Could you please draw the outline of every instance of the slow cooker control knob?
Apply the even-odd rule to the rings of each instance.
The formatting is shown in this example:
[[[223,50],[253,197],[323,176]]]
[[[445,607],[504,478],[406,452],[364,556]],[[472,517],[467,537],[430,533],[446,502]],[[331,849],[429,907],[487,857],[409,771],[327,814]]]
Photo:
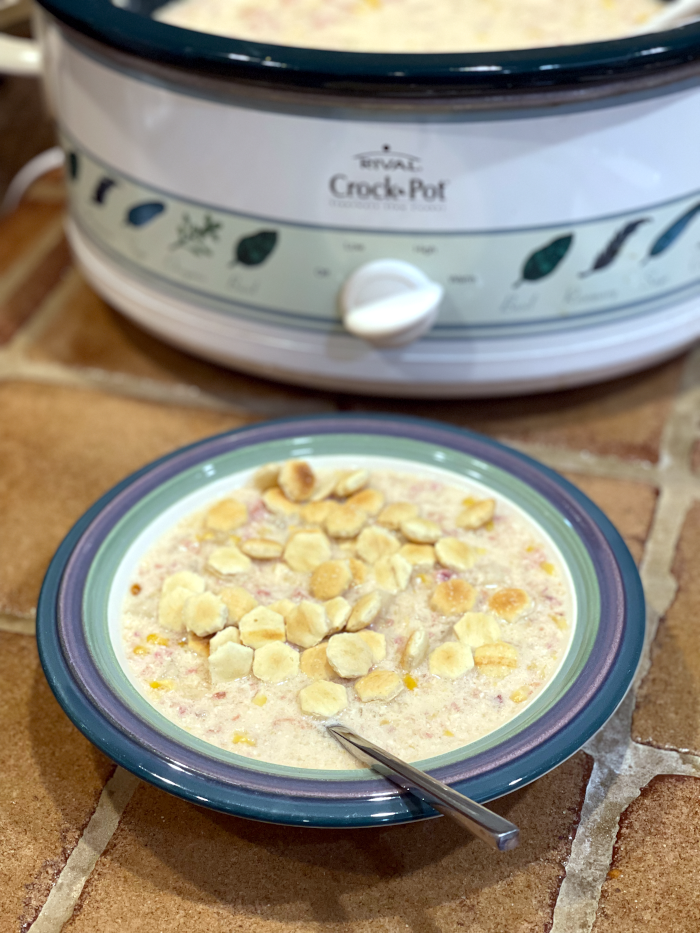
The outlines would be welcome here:
[[[397,260],[379,260],[362,265],[349,277],[342,290],[340,298],[344,326],[352,334],[378,347],[385,348],[406,346],[423,336],[435,322],[444,291],[442,286],[430,280],[421,270],[409,263]]]

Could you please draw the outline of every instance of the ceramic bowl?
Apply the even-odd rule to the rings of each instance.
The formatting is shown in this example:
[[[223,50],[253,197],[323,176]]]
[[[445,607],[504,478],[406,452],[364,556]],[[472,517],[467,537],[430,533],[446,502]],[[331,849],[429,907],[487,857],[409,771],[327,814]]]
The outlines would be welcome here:
[[[66,537],[49,567],[39,602],[37,632],[42,665],[57,699],[77,727],[110,758],[156,786],[200,805],[254,819],[287,824],[353,827],[402,822],[436,815],[433,810],[370,771],[320,771],[267,764],[215,747],[189,734],[150,705],[129,675],[120,634],[120,608],[135,565],[158,537],[178,520],[248,478],[253,470],[267,462],[302,457],[320,465],[347,462],[437,474],[454,484],[468,483],[521,509],[558,554],[574,593],[574,618],[569,648],[554,677],[534,701],[501,728],[458,750],[418,764],[479,802],[490,801],[541,776],[577,751],[613,714],[632,682],[644,639],[644,599],[636,567],[620,535],[600,510],[575,487],[547,467],[486,437],[432,422],[408,418],[341,415],[270,422],[220,435],[175,452],[122,481],[91,508]]]

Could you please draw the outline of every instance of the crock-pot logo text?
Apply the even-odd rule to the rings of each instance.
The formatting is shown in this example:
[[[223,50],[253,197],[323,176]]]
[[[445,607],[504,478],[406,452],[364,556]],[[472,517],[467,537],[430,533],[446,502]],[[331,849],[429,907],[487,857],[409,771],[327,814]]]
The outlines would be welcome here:
[[[403,152],[393,151],[389,145],[384,145],[380,150],[360,153],[353,156],[354,166],[352,170],[333,174],[329,180],[329,191],[336,206],[360,206],[410,208],[442,209],[446,199],[447,179],[429,179],[424,176],[422,161],[419,157]]]

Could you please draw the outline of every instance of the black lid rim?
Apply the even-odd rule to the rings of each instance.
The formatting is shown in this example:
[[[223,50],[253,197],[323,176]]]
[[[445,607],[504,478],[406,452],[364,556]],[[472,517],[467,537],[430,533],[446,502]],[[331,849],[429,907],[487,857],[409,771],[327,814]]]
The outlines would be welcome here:
[[[618,83],[624,87],[625,80],[659,76],[700,60],[700,23],[656,33],[603,42],[532,49],[475,53],[417,54],[340,52],[255,43],[181,29],[116,6],[108,0],[37,0],[54,18],[91,38],[127,54],[198,73],[277,85],[353,94],[369,91],[410,96],[454,95],[467,96],[518,91],[537,91]]]

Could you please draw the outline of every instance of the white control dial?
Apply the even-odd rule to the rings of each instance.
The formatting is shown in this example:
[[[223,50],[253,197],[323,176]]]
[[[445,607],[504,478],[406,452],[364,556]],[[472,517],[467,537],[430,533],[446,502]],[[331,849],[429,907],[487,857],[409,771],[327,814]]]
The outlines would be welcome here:
[[[421,270],[409,263],[397,260],[378,260],[363,265],[352,274],[343,287],[340,298],[344,326],[352,334],[378,347],[387,348],[405,346],[420,338],[430,329],[435,321],[444,292],[443,287],[429,279]]]

